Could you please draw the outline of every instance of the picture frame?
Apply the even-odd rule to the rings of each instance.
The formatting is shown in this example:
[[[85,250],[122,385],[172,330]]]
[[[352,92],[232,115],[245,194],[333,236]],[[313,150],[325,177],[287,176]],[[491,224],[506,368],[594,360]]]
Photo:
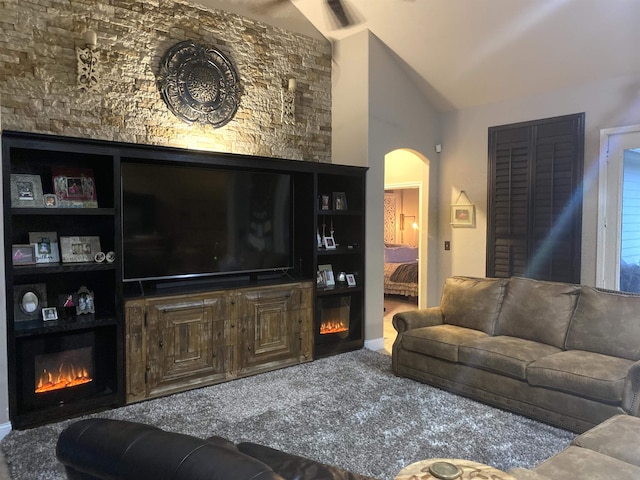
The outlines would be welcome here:
[[[98,206],[94,174],[92,169],[84,168],[54,168],[52,171],[52,176],[54,192],[58,200],[59,207],[74,208],[97,208]]]
[[[346,275],[347,285],[350,287],[356,286],[356,282],[355,275],[351,273],[347,273]]]
[[[320,197],[320,210],[330,210],[331,206],[330,197],[328,194],[321,194]]]
[[[12,247],[12,263],[14,266],[19,265],[32,265],[36,263],[36,258],[34,246],[30,244],[13,244]]]
[[[44,207],[43,192],[41,179],[39,175],[25,174],[10,174],[11,207],[15,208],[37,208]]]
[[[335,240],[333,236],[327,236],[323,237],[323,244],[326,249],[336,249],[336,245]]]
[[[13,291],[14,321],[28,321],[40,319],[42,309],[47,306],[47,297],[46,284],[42,283],[37,284],[15,285]]]
[[[72,263],[95,262],[95,255],[102,250],[100,246],[100,238],[97,236],[64,236],[60,238],[60,244],[62,263]]]
[[[317,277],[316,279],[317,283],[317,287],[318,287],[322,288],[327,286],[326,283],[326,279],[322,271],[318,270],[317,273]]]
[[[58,208],[58,199],[56,195],[54,194],[45,194],[43,195],[44,203],[44,207],[47,208]]]
[[[457,204],[455,205],[451,205],[451,225],[455,227],[475,227],[475,205],[471,204]]]
[[[79,315],[87,314],[91,314],[95,313],[95,300],[93,291],[90,291],[86,286],[82,286],[77,293],[77,297],[76,314]]]
[[[58,319],[58,315],[56,307],[44,307],[46,308],[42,308],[42,320],[45,321],[49,321],[56,320]]]
[[[333,192],[332,197],[333,195],[333,209],[339,211],[343,211],[348,209],[347,204],[346,194],[343,192]]]
[[[323,272],[323,275],[325,279],[326,285],[328,287],[334,287],[336,283],[335,280],[334,274],[332,270],[328,270]]]
[[[29,232],[29,243],[34,246],[34,248],[36,263],[60,263],[60,253],[57,232]]]
[[[331,287],[335,286],[335,280],[333,272],[332,264],[322,264],[318,266],[318,270],[323,277],[324,281],[324,286]]]

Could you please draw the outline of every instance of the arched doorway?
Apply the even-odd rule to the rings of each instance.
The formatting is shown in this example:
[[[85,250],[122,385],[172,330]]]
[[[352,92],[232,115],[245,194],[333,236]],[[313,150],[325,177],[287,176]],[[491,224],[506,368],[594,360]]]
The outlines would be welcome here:
[[[384,274],[385,310],[384,328],[385,350],[390,351],[395,337],[395,331],[391,324],[392,316],[397,312],[427,307],[428,240],[429,186],[429,160],[417,151],[406,149],[398,149],[385,154],[385,168],[384,181],[385,195],[384,210],[385,260]]]

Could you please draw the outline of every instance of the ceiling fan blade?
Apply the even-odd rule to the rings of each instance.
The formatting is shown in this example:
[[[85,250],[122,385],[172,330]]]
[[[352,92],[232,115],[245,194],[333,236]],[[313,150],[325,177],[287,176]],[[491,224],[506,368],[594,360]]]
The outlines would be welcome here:
[[[333,14],[335,18],[339,23],[342,28],[348,27],[353,24],[353,22],[344,5],[342,0],[325,0],[328,6]]]

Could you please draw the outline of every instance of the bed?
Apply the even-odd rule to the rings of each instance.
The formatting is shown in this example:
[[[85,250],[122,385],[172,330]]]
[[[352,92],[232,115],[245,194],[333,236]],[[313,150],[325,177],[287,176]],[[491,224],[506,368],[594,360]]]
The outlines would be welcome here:
[[[418,297],[418,248],[399,244],[385,244],[384,257],[384,294]]]

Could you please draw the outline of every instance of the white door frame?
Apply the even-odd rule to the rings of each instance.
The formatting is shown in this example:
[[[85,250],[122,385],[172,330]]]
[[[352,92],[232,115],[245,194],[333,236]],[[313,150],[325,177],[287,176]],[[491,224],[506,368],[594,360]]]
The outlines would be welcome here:
[[[632,138],[624,135],[640,135],[640,125],[631,125],[600,130],[600,152],[598,173],[599,177],[598,198],[598,209],[596,259],[596,286],[609,289],[619,289],[620,266],[621,204],[622,199],[621,192],[623,178],[622,174],[623,154],[625,147],[632,148],[640,145],[625,145],[625,140]]]

